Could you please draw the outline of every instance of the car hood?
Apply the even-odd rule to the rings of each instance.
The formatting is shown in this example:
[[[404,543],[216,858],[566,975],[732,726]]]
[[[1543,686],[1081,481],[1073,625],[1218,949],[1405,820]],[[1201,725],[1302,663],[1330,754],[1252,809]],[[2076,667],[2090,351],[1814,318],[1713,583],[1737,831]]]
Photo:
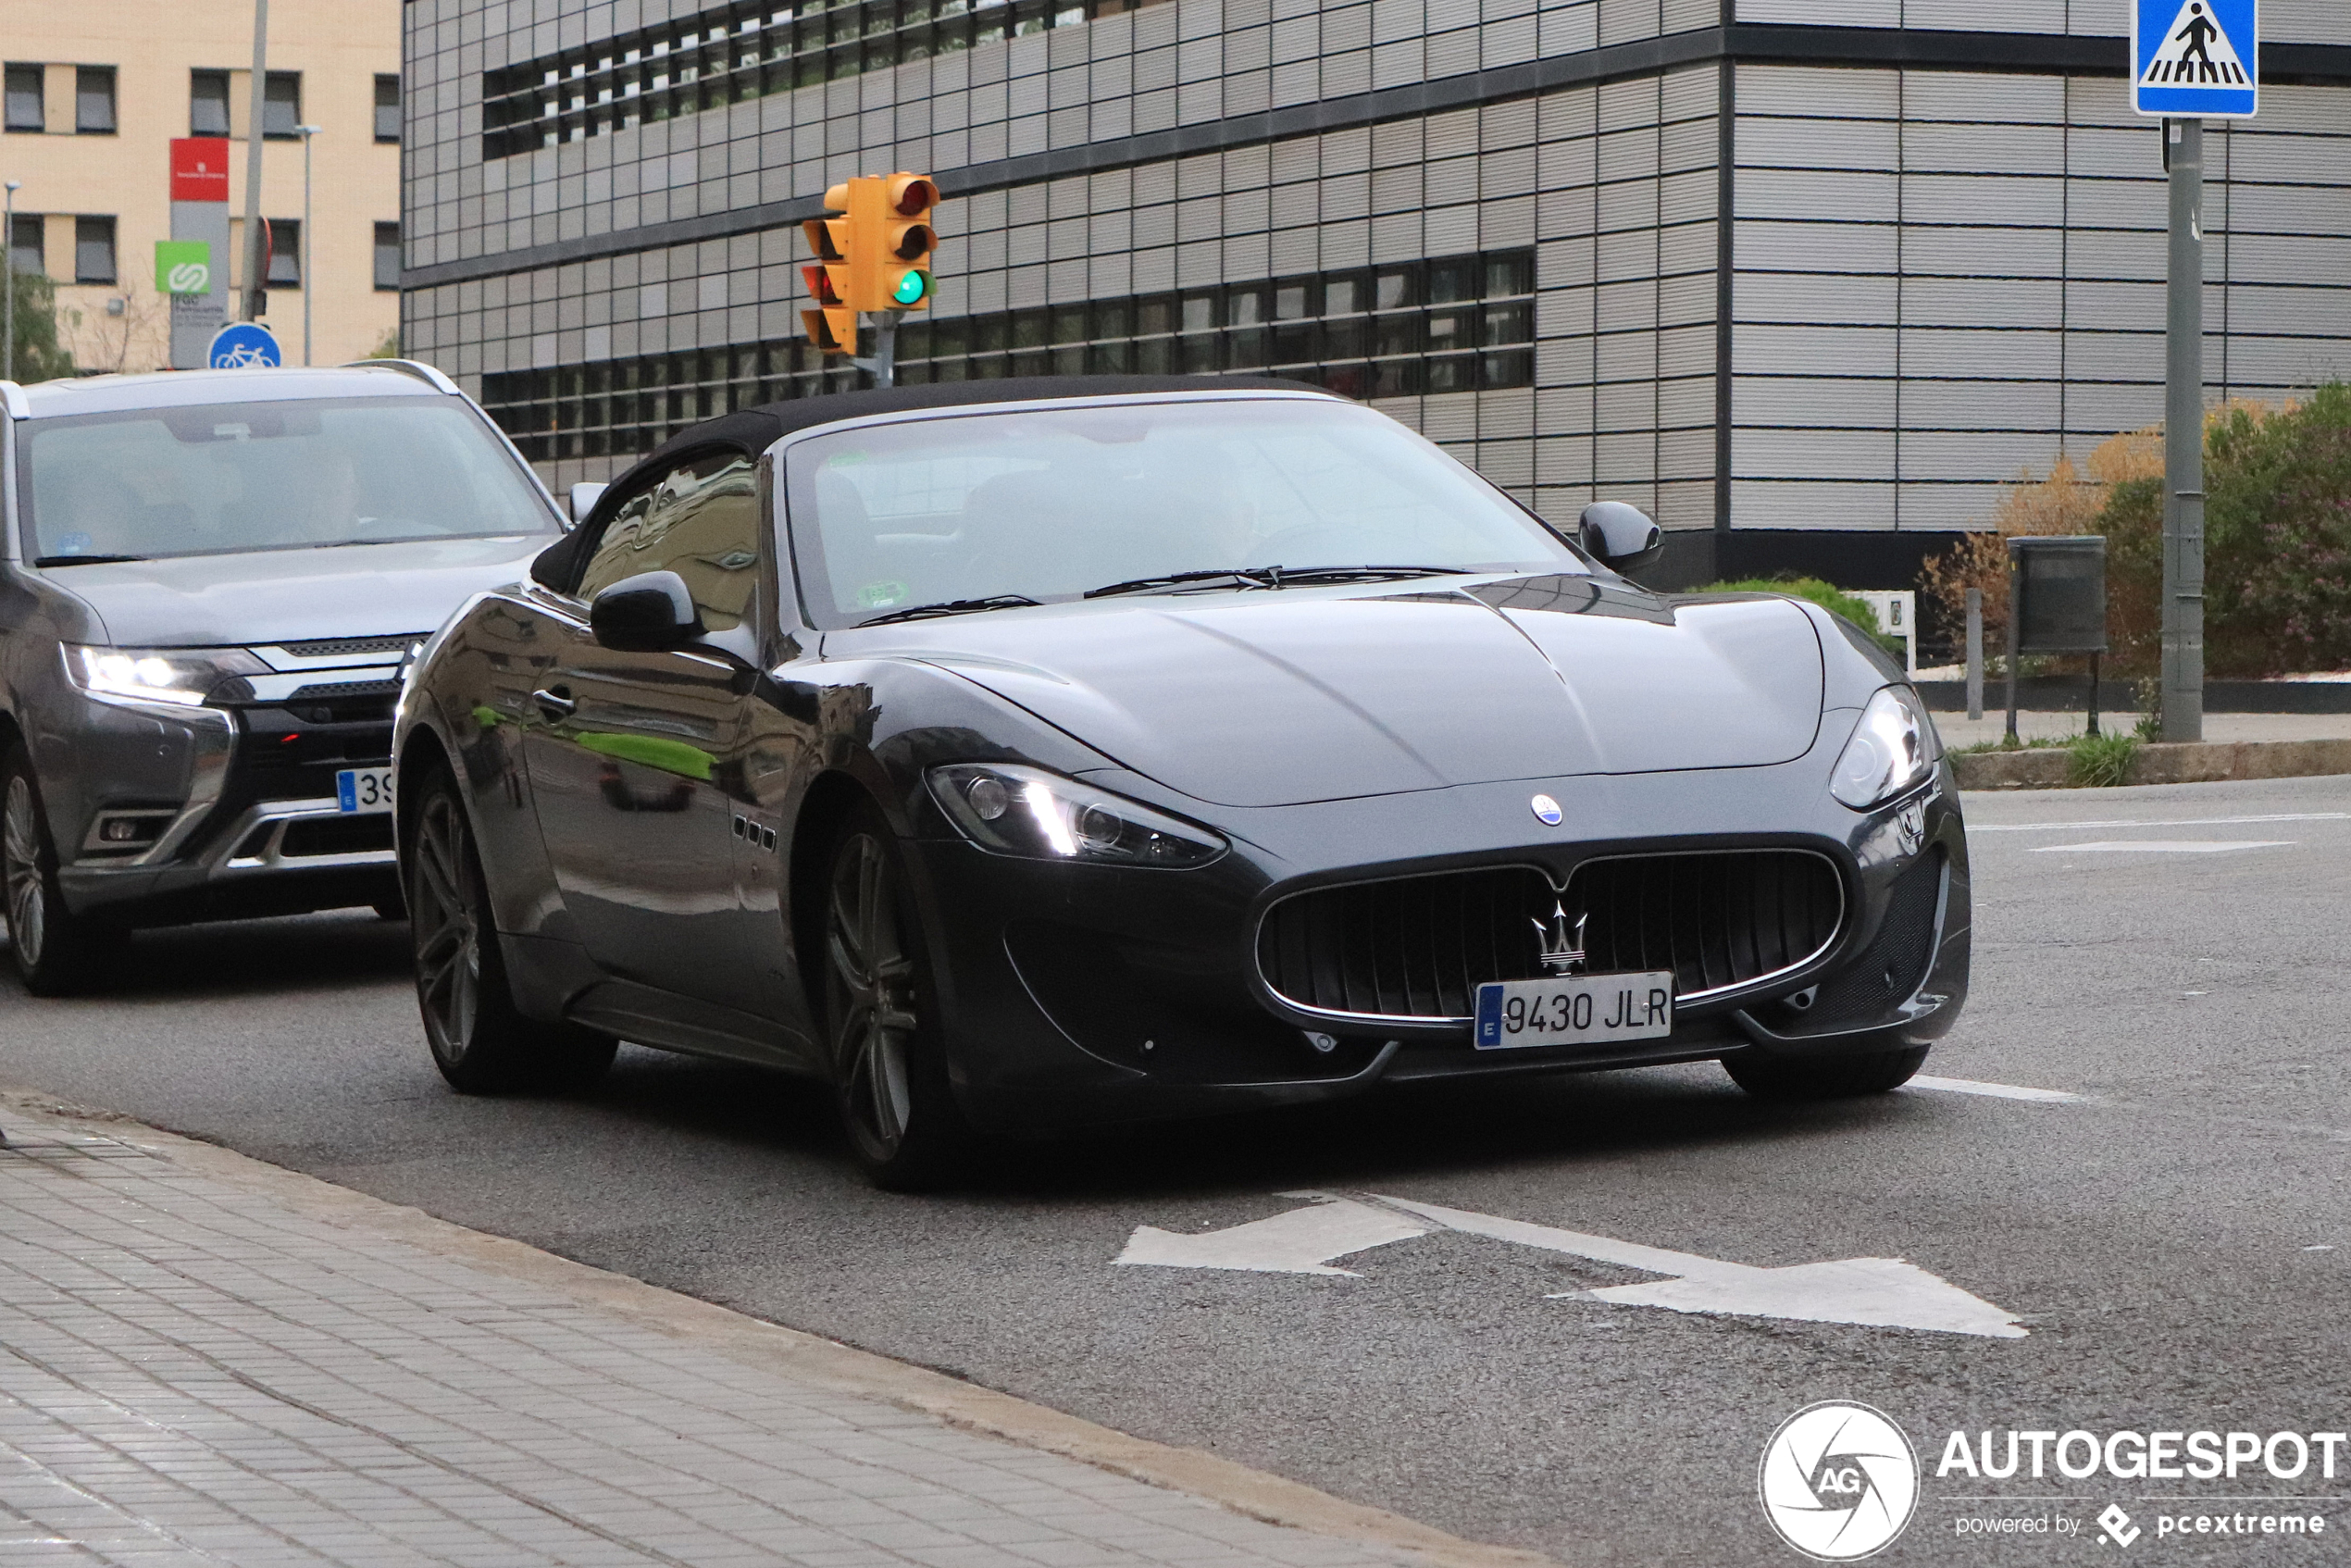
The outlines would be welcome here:
[[[415,633],[437,628],[470,594],[516,579],[552,536],[509,537],[243,553],[47,568],[46,581],[82,599],[102,621],[107,641],[117,646],[249,645]]]
[[[907,644],[888,650],[952,669],[1064,729],[1127,767],[1202,801],[1238,806],[1267,806],[1511,779],[1760,765],[1794,760],[1810,749],[1822,716],[1823,654],[1810,617],[1776,598],[1676,604],[1589,579],[1548,577],[1437,592],[1339,595],[1297,590],[964,616],[896,628]]]

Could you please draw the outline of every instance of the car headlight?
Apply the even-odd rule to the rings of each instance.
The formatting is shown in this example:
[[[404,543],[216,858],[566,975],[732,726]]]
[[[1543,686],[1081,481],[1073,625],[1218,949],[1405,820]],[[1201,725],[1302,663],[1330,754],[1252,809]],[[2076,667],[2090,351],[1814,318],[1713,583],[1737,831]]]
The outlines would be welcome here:
[[[67,675],[77,689],[95,700],[110,703],[193,707],[203,704],[229,682],[248,675],[267,673],[267,666],[243,648],[146,650],[69,645],[64,649]]]
[[[965,764],[931,768],[926,778],[934,799],[959,829],[979,846],[993,852],[1028,858],[1147,866],[1185,867],[1203,865],[1224,852],[1226,842],[1214,833],[1140,803],[1046,770],[1014,765]]]
[[[1879,691],[1869,702],[1835,769],[1830,790],[1839,802],[1858,811],[1870,809],[1915,787],[1931,774],[1940,754],[1934,729],[1915,692],[1906,687],[1889,686]]]

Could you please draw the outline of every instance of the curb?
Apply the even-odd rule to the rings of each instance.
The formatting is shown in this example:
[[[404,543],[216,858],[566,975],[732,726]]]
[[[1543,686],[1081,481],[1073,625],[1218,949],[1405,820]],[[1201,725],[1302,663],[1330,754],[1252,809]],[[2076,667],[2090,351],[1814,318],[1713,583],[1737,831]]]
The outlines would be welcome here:
[[[2249,780],[2351,774],[2351,740],[2157,743],[2141,746],[2126,783],[2139,785]],[[2063,747],[1951,753],[1959,787],[1963,790],[2065,788],[2069,783],[2071,753]]]
[[[757,1318],[454,1223],[111,1113],[76,1106],[40,1092],[0,1084],[0,1108],[54,1122],[71,1123],[162,1156],[202,1176],[258,1192],[314,1220],[389,1238],[556,1293],[658,1332],[828,1391],[870,1399],[1211,1503],[1259,1522],[1371,1546],[1412,1551],[1435,1568],[1557,1568],[1552,1560],[1529,1550],[1466,1540],[1371,1505],[1355,1503],[1209,1453],[1136,1437],[990,1388]]]

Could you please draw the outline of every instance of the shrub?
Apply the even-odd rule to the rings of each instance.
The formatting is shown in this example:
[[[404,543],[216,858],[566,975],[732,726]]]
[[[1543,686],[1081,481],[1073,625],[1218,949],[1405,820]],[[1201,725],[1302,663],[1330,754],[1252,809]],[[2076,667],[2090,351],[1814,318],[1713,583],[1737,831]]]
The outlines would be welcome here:
[[[15,353],[16,380],[26,384],[74,375],[75,367],[70,355],[60,345],[56,325],[54,283],[46,275],[19,271],[14,278]]]
[[[2135,771],[2142,743],[2134,734],[2082,735],[2069,744],[2068,784],[2077,787],[2114,787],[2129,784]]]
[[[2206,420],[2206,632],[2208,673],[2217,678],[2256,678],[2304,670],[2351,667],[2351,387],[2337,381],[2282,409],[2241,401],[2212,409]],[[2162,456],[2159,432],[2145,431],[2111,439],[2092,453],[2086,479],[2062,456],[2046,479],[2024,475],[2003,495],[1992,532],[1972,537],[1925,564],[1924,589],[1956,619],[1970,586],[1983,590],[1987,647],[1997,650],[2006,634],[2008,536],[2092,531],[2108,539],[2109,669],[2124,677],[2146,677],[2160,667]]]

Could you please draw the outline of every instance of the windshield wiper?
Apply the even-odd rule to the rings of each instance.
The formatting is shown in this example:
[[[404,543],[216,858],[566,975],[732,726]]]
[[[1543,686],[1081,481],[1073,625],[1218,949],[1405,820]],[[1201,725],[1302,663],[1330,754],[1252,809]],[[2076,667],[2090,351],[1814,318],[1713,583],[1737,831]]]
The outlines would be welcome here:
[[[962,599],[925,604],[889,612],[855,623],[861,628],[1004,608],[1037,605],[1039,602],[1026,596],[1016,594],[1000,594],[978,598]]]
[[[43,568],[81,564],[106,564],[145,562],[149,557],[124,554],[83,554],[37,556],[32,563],[34,566]]]
[[[1386,580],[1432,575],[1464,575],[1470,568],[1453,566],[1413,565],[1367,565],[1300,567],[1275,566],[1257,568],[1200,570],[1129,579],[1088,591],[1084,597],[1089,599],[1225,581],[1237,587],[1277,590],[1287,586]]]

